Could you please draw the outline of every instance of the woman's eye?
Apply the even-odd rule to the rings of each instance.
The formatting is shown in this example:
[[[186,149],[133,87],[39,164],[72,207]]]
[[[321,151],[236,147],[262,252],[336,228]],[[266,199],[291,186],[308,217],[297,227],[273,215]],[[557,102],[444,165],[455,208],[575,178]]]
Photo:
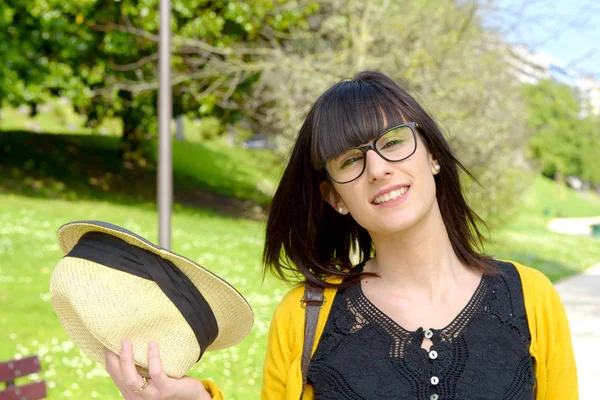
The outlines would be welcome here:
[[[343,160],[341,164],[341,168],[344,168],[349,166],[361,160],[362,158],[362,156],[352,156]]]
[[[403,144],[404,140],[402,139],[391,139],[385,143],[382,148],[383,149],[389,148],[394,146]]]

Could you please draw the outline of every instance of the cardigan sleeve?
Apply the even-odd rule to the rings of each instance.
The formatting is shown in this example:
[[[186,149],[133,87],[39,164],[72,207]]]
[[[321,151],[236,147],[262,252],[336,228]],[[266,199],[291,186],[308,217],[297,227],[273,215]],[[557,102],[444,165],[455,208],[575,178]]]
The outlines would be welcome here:
[[[222,393],[215,383],[209,380],[202,380],[203,385],[205,389],[206,390],[212,395],[212,399],[215,400],[223,400],[224,398]]]
[[[295,308],[295,302],[299,305],[303,292],[302,288],[295,288],[286,295],[276,309],[271,322],[267,340],[267,346],[264,364],[261,394],[261,399],[287,399],[289,392],[290,374],[294,373],[293,366],[299,362],[296,342],[303,339],[298,337],[298,329],[302,327],[303,320],[298,313],[303,311],[299,306]]]
[[[304,294],[304,287],[300,286],[293,289],[286,295],[278,306],[272,319],[268,335],[262,382],[261,399],[266,400],[276,399],[281,400],[297,400],[302,392],[302,378],[301,363],[304,335],[305,309],[301,307],[300,301]],[[336,288],[327,288],[324,293],[325,303],[320,310],[312,353],[316,351],[319,339],[324,329],[336,292]],[[314,399],[314,393],[311,385],[307,385],[305,389],[303,399],[308,400]],[[341,282],[340,278],[331,278],[330,282],[335,283]]]
[[[574,353],[572,345],[570,330],[564,305],[553,286],[548,290],[547,299],[547,308],[545,311],[548,321],[544,324],[545,330],[542,335],[548,350],[546,360],[546,378],[547,384],[546,393],[546,400],[569,400],[574,400],[578,399],[578,389],[577,374]]]
[[[536,362],[535,366],[536,378],[536,400],[578,400],[578,393],[577,372],[569,325],[565,309],[558,293],[550,281],[545,275],[538,271],[515,263],[522,279],[525,304],[532,339],[530,351]]]

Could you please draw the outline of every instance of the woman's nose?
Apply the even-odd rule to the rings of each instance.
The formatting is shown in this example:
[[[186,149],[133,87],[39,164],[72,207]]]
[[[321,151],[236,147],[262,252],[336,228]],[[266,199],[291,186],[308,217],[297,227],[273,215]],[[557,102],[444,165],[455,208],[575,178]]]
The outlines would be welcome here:
[[[380,179],[392,172],[392,163],[384,159],[380,156],[373,150],[368,150],[365,156],[365,160],[366,164],[365,169],[369,179],[369,181]]]

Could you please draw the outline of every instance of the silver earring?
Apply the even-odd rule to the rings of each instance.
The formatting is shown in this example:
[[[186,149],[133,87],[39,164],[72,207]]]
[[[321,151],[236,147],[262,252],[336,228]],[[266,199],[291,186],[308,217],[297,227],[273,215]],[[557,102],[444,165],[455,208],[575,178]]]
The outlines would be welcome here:
[[[339,207],[338,210],[339,213],[342,214],[344,210],[344,208],[343,207]]]

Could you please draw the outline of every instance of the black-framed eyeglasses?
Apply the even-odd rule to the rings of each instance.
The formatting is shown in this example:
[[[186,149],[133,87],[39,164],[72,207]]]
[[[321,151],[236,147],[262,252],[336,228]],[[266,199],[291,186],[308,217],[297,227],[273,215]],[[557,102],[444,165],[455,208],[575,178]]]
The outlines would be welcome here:
[[[329,177],[335,182],[339,184],[349,183],[359,178],[366,168],[366,158],[368,150],[372,150],[385,160],[391,162],[398,162],[406,159],[415,153],[417,146],[416,133],[417,123],[413,122],[408,122],[391,128],[382,133],[379,137],[366,145],[348,150],[339,156],[325,162],[325,169]]]

